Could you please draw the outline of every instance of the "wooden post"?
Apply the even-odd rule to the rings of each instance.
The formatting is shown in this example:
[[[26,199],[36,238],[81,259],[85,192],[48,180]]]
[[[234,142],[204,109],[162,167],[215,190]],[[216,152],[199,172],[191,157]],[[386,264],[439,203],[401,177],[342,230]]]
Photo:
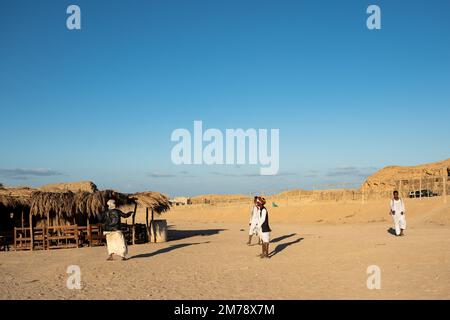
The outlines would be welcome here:
[[[33,216],[30,211],[29,218],[30,230],[31,246],[31,251],[33,251],[34,244],[33,229],[33,225],[32,220]]]
[[[421,193],[422,189],[422,177],[420,177],[419,182],[419,197],[421,200],[422,196],[422,191]]]
[[[78,229],[78,225],[75,225],[75,236],[76,248],[79,248],[79,236]]]
[[[444,167],[443,174],[443,199],[444,203],[447,203],[447,185],[446,187],[447,183],[447,171]]]
[[[21,216],[21,228],[24,228],[24,209],[22,209]]]
[[[44,237],[43,241],[44,251],[45,249],[45,244],[47,241],[47,250],[49,250],[50,246],[50,242],[49,238],[50,236],[49,231],[50,223],[49,225],[50,219],[50,213],[47,213],[46,228],[44,228],[43,233],[43,237]],[[46,236],[46,240],[45,238]],[[46,229],[48,230],[45,230]]]
[[[147,241],[151,242],[150,241],[151,236],[149,231],[148,216],[148,207],[146,207],[146,227],[147,237]]]
[[[16,229],[18,228],[14,227],[14,250],[16,251],[17,250],[16,247],[17,240],[16,237],[17,232]]]
[[[132,217],[132,243],[134,246],[135,242],[135,217],[137,209],[137,204],[136,202],[135,207]]]
[[[91,237],[90,222],[89,217],[87,217],[87,221],[86,225],[87,231],[88,243],[89,247],[92,247],[91,242]]]
[[[153,232],[154,237],[154,241],[156,244],[156,229],[154,223],[154,211],[152,207],[151,212],[151,224]]]

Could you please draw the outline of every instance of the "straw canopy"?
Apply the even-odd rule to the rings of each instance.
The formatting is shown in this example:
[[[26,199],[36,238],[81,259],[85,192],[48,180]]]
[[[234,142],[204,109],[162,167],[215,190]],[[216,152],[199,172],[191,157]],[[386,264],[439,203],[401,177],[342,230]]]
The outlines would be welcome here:
[[[130,195],[130,198],[141,207],[153,209],[156,213],[162,213],[166,211],[170,210],[170,203],[168,197],[158,192],[146,191],[148,192],[141,192]]]
[[[158,192],[143,192],[132,194],[125,194],[110,190],[98,191],[91,192],[85,191],[81,191],[75,192],[62,190],[54,192],[49,192],[31,188],[8,188],[0,189],[0,211],[17,211],[26,210],[32,215],[41,218],[47,217],[47,215],[64,219],[71,219],[77,216],[92,217],[98,217],[107,207],[107,200],[114,199],[118,207],[136,204],[141,207],[153,209],[157,213],[161,213],[170,209],[170,205],[168,197]]]
[[[97,191],[92,193],[88,192],[44,192],[40,191],[34,192],[31,196],[31,204],[30,213],[35,216],[43,217],[49,214],[65,218],[71,218],[77,215],[85,215],[89,217],[96,217],[106,209],[106,203],[109,199],[113,199],[120,205],[128,204],[130,200],[127,195],[110,190],[103,191]]]
[[[28,208],[29,206],[29,202],[27,199],[19,197],[0,194],[0,210],[12,210],[14,211],[19,210],[23,208]]]
[[[25,187],[20,188],[0,188],[0,210],[10,210],[14,211],[19,210],[26,209],[30,207],[31,194],[35,191],[33,189]]]

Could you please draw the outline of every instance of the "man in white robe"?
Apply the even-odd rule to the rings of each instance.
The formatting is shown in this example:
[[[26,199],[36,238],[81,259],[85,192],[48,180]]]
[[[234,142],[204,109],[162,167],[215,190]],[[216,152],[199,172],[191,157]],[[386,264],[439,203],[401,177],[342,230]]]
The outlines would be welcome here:
[[[254,235],[258,235],[258,229],[259,213],[259,209],[256,204],[258,196],[255,196],[252,210],[250,217],[249,226],[249,238],[247,244],[249,245],[251,244],[252,236]]]
[[[403,199],[400,198],[399,195],[398,191],[394,191],[393,195],[393,199],[391,199],[390,204],[390,213],[392,216],[394,224],[395,232],[397,236],[404,236],[404,231],[406,228],[406,216],[405,218],[406,211]]]
[[[125,238],[121,230],[121,217],[128,218],[134,212],[124,213],[116,208],[115,201],[111,199],[107,202],[108,210],[103,213],[101,217],[101,221],[104,225],[104,234],[106,237],[108,256],[107,260],[112,262],[114,254],[120,256],[122,260],[127,260],[128,249]]]

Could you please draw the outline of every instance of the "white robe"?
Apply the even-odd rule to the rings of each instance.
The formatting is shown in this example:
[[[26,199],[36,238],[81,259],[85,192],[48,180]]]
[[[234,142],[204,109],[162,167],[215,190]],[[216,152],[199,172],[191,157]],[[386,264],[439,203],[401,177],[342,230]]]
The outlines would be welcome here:
[[[125,238],[122,232],[120,231],[105,231],[104,233],[106,236],[108,255],[115,254],[119,256],[124,257],[128,254],[128,250]]]
[[[259,213],[259,209],[255,206],[254,206],[251,214],[249,224],[250,222],[249,235],[257,235],[258,233],[258,227]]]
[[[262,225],[265,221],[267,217],[267,211],[265,208],[261,210],[258,209],[259,215],[258,228],[260,229],[258,230],[261,240],[265,243],[269,243],[270,241],[270,232],[263,232],[261,227]]]
[[[390,208],[393,219],[396,235],[400,235],[401,230],[405,230],[406,228],[406,219],[405,215],[406,211],[404,203],[402,199],[396,200],[392,199],[390,203]]]

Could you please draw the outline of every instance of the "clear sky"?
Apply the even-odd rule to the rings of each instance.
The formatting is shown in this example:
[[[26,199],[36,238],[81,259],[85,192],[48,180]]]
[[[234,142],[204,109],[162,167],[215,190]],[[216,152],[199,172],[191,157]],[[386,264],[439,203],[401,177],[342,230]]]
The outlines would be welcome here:
[[[52,0],[34,1],[0,0],[0,182],[9,185],[38,185],[51,182],[92,180],[101,188],[115,188],[124,191],[155,190],[173,195],[210,193],[273,192],[289,188],[324,188],[340,186],[358,186],[367,175],[386,165],[411,165],[445,159],[450,156],[450,2],[446,0],[420,1],[375,1],[159,0],[146,1]],[[214,166],[174,165],[169,157],[174,143],[169,138],[175,128],[193,129],[193,120],[202,120],[205,128],[229,129],[238,128],[278,128],[280,132],[280,170],[277,176],[259,176],[259,166]],[[368,4],[378,4],[381,8],[382,30],[368,30],[366,26]],[[67,30],[66,25],[66,9],[71,3],[81,7],[81,30]]]

